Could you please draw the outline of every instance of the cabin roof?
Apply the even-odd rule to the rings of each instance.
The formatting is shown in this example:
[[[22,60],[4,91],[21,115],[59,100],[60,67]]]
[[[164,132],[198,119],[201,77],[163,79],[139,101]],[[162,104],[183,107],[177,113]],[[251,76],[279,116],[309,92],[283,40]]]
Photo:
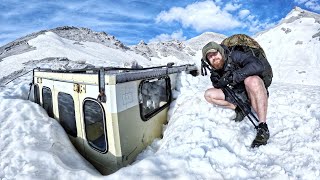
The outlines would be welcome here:
[[[164,66],[159,66],[143,68],[130,68],[108,67],[103,67],[79,69],[61,70],[52,69],[44,68],[37,68],[33,71],[38,72],[60,73],[75,74],[79,75],[84,74],[89,75],[89,74],[93,75],[96,74],[100,76],[111,76],[115,78],[115,82],[118,83],[126,82],[141,79],[160,77],[165,75],[177,73],[184,71],[185,71],[189,72],[197,69],[196,65],[187,64],[178,66],[173,66],[173,64],[168,64]]]

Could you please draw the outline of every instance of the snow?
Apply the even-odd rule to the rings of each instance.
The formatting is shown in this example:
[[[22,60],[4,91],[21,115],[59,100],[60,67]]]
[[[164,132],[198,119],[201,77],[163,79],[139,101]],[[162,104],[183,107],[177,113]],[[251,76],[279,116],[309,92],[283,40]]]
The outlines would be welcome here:
[[[123,67],[125,64],[129,64],[134,61],[138,61],[146,65],[152,65],[149,60],[146,59],[141,56],[134,53],[135,52],[129,51],[123,52],[123,51],[108,47],[98,43],[92,42],[86,42],[76,43],[77,41],[70,40],[60,37],[52,32],[47,32],[44,34],[40,35],[36,38],[29,40],[28,44],[33,47],[36,47],[36,50],[30,51],[22,54],[11,56],[4,58],[1,63],[1,67],[0,77],[6,76],[15,71],[19,70],[23,68],[25,63],[31,60],[40,60],[49,57],[65,57],[71,60],[76,61],[81,61],[98,66],[119,66]],[[15,61],[19,58],[19,62]]]
[[[95,179],[207,179],[320,179],[320,79],[316,72],[319,67],[319,52],[314,50],[319,49],[319,41],[310,38],[319,25],[301,27],[294,23],[283,24],[260,35],[257,39],[265,49],[274,69],[275,80],[269,88],[270,93],[267,120],[271,136],[267,145],[252,149],[250,145],[255,136],[255,129],[247,118],[243,122],[238,123],[231,120],[235,115],[234,111],[207,103],[203,96],[205,90],[211,87],[209,77],[194,77],[184,73],[180,74],[177,89],[172,93],[175,99],[170,106],[168,117],[168,123],[164,128],[162,139],[157,139],[141,153],[137,157],[134,163],[108,176],[103,176],[77,152],[72,145],[63,129],[56,120],[50,118],[42,107],[28,100],[29,84],[32,78],[32,73],[27,74],[4,86],[0,86],[0,179]],[[0,62],[1,69],[0,79],[26,66],[22,63],[32,60],[38,60],[48,57],[64,56],[75,61],[84,61],[97,66],[117,65],[121,66],[134,60],[144,66],[164,64],[172,60],[172,56],[160,59],[154,58],[150,61],[130,51],[117,50],[89,42],[83,42],[79,45],[70,40],[62,38],[49,32],[27,42],[38,49],[17,55],[7,57]],[[64,62],[55,61],[52,66],[56,67],[65,66]],[[193,62],[199,62],[202,53],[198,51]],[[280,28],[291,28],[291,32],[287,34]],[[280,48],[273,46],[277,44],[283,44],[289,42]],[[310,23],[308,20],[302,19],[303,25]],[[175,59],[179,64],[184,61]],[[294,44],[300,40],[304,43]],[[306,52],[300,54],[302,48]],[[76,67],[77,63],[69,65]],[[285,34],[280,38],[279,33]],[[308,36],[302,32],[308,32]]]
[[[320,81],[320,75],[319,71],[320,65],[320,55],[318,52],[320,48],[319,37],[314,38],[313,35],[320,31],[320,23],[316,23],[314,18],[306,16],[307,17],[302,17],[292,22],[287,23],[283,23],[259,36],[256,39],[266,52],[268,60],[273,68],[274,74],[274,81],[281,82],[289,82],[294,84],[317,85]],[[299,11],[294,11],[290,14],[295,14],[300,13]],[[320,18],[319,14],[317,18]]]
[[[171,104],[169,114],[169,122],[164,131],[163,139],[157,139],[145,150],[139,155],[133,164],[123,168],[110,176],[102,176],[74,149],[62,127],[53,119],[49,118],[46,112],[38,105],[27,100],[31,74],[11,83],[1,89],[0,98],[0,124],[1,136],[0,147],[1,151],[0,174],[1,179],[92,179],[96,178],[115,179],[249,179],[261,178],[266,179],[318,179],[320,175],[320,114],[318,110],[320,106],[320,86],[310,86],[274,83],[270,88],[268,123],[271,135],[268,145],[253,149],[249,147],[255,135],[254,128],[247,118],[239,124],[231,120],[235,115],[234,111],[209,104],[203,98],[204,91],[209,87],[208,77],[195,77],[181,73],[178,91],[174,92],[175,101]]]
[[[49,117],[43,108],[27,99],[29,87],[28,82],[30,78],[13,83],[11,87],[1,91],[0,96],[0,132],[1,137],[0,148],[0,179],[48,179],[55,177],[60,179],[71,175],[75,173],[87,178],[88,174],[97,175],[97,173],[93,168],[80,154],[76,153],[76,150],[68,139],[67,135],[61,127],[58,122]]]

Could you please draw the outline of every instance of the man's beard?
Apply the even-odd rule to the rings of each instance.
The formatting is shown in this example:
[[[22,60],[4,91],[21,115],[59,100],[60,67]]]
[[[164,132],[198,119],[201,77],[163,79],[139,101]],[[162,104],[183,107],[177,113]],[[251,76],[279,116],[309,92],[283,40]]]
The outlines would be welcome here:
[[[218,70],[223,68],[224,62],[224,60],[220,59],[218,60],[217,61],[217,62],[213,64],[213,67]]]

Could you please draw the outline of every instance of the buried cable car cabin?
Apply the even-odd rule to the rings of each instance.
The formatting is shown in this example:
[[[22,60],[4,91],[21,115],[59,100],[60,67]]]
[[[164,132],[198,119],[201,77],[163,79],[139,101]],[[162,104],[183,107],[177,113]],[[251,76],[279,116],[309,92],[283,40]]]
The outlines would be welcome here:
[[[62,70],[42,69],[38,68],[33,71],[34,96],[35,101],[45,109],[50,117],[54,118],[60,123],[79,152],[103,174],[110,174],[127,165],[133,162],[137,155],[156,138],[161,137],[163,124],[167,123],[167,113],[172,97],[172,91],[175,87],[177,75],[181,72],[191,73],[197,70],[196,65],[191,65],[173,66],[169,64],[166,66],[162,66],[138,69],[116,68],[99,68],[75,70]]]

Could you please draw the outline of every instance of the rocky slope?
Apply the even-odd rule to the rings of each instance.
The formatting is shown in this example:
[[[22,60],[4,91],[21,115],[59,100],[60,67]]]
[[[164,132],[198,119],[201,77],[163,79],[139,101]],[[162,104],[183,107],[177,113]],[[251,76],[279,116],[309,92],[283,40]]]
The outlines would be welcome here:
[[[42,34],[44,34],[47,32],[53,32],[59,36],[63,38],[76,41],[75,43],[81,44],[81,42],[96,42],[105,45],[105,46],[117,49],[128,50],[129,48],[122,43],[113,36],[108,34],[104,32],[95,32],[87,28],[65,26],[59,27],[52,29],[39,31],[18,39],[5,45],[0,48],[0,61],[5,58],[9,56],[15,55],[34,50],[36,48],[29,45],[28,41],[37,37]]]

